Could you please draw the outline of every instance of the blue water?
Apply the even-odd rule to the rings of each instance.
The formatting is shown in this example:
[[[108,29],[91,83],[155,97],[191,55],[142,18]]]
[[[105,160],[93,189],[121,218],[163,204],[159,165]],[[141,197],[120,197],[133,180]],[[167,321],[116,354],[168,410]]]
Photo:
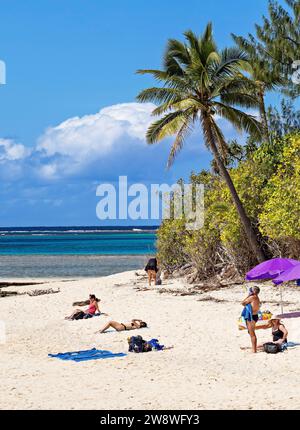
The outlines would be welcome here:
[[[0,236],[0,255],[74,255],[141,255],[155,252],[155,233],[123,233],[118,232],[114,233],[102,232],[104,233],[84,233],[54,234],[50,233],[25,235],[21,234]]]
[[[148,256],[155,254],[156,250],[155,246],[156,234],[154,228],[144,231],[125,231],[120,229],[112,231],[112,228],[103,230],[91,227],[74,227],[66,228],[54,228],[0,229],[0,277],[5,278],[24,277],[69,277],[92,276],[102,276],[129,270],[139,269],[143,267]]]

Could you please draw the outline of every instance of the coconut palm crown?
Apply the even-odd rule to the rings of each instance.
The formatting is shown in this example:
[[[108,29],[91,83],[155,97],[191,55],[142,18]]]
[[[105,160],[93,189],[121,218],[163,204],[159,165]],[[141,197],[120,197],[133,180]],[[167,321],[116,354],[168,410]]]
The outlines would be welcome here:
[[[163,70],[137,70],[138,74],[150,74],[163,85],[159,87],[149,88],[141,92],[137,98],[140,102],[153,102],[159,105],[152,113],[160,118],[149,127],[147,134],[147,143],[152,144],[165,138],[176,134],[176,138],[172,147],[168,164],[171,165],[175,156],[182,147],[186,137],[191,132],[193,125],[200,120],[204,134],[206,146],[214,152],[212,146],[216,145],[219,153],[223,155],[226,150],[225,138],[217,122],[218,117],[224,118],[232,123],[235,128],[240,131],[245,131],[261,137],[262,128],[260,122],[253,116],[239,108],[254,109],[259,108],[259,102],[253,91],[252,87],[241,71],[245,70],[251,72],[251,67],[247,60],[247,54],[237,48],[226,49],[218,51],[212,32],[212,25],[208,24],[203,35],[199,37],[191,31],[184,32],[186,43],[173,39],[169,39],[164,58]]]
[[[227,148],[226,141],[218,122],[218,118],[223,118],[227,120],[239,131],[244,131],[260,139],[263,128],[259,120],[244,110],[259,110],[259,101],[253,89],[253,84],[242,72],[251,72],[251,67],[247,59],[247,55],[237,47],[229,48],[219,51],[214,40],[211,22],[199,38],[193,31],[184,32],[185,42],[169,39],[164,56],[162,70],[137,70],[138,74],[150,74],[159,82],[160,86],[146,89],[139,94],[137,98],[139,102],[154,102],[157,106],[152,113],[159,118],[150,125],[146,135],[147,141],[150,145],[170,136],[176,136],[169,155],[168,166],[172,164],[177,154],[181,150],[186,139],[196,124],[201,124],[205,143],[208,149],[212,152],[217,165],[228,186],[244,227],[250,243],[259,261],[263,261],[265,257],[255,233],[243,207],[230,176],[224,164]]]

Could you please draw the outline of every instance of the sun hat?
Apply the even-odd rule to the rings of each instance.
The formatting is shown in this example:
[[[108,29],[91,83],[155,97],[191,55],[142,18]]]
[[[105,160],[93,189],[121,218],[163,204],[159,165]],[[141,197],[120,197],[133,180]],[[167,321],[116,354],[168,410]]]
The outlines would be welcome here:
[[[270,320],[270,321],[275,320],[279,320],[280,322],[281,318],[275,315],[273,315]]]

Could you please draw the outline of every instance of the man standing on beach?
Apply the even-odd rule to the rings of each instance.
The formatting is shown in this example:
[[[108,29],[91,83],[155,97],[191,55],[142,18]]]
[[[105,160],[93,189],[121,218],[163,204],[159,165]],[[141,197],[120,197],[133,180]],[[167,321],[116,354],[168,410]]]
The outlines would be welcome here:
[[[245,318],[249,334],[251,339],[252,349],[252,353],[257,353],[257,338],[255,332],[255,326],[258,319],[258,314],[260,307],[260,301],[258,296],[260,292],[260,288],[256,286],[251,288],[248,296],[242,303],[244,310],[242,314]]]

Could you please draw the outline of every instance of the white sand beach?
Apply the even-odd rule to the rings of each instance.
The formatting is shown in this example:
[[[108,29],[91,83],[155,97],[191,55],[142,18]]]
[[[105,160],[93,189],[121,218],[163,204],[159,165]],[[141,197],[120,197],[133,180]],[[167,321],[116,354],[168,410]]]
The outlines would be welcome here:
[[[241,301],[245,295],[245,287],[238,286],[193,296],[180,297],[169,294],[160,294],[154,289],[150,291],[137,291],[136,286],[145,286],[146,282],[132,272],[128,272],[103,278],[68,281],[52,280],[41,286],[18,287],[20,292],[40,288],[60,288],[60,293],[34,297],[22,295],[0,299],[0,318],[6,327],[6,342],[0,345],[0,367],[1,375],[0,408],[7,409],[300,409],[300,347],[276,355],[258,354],[242,351],[240,347],[250,346],[250,339],[247,332],[238,332],[237,319],[241,311]],[[47,357],[49,353],[83,350],[95,347],[116,352],[127,352],[127,342],[128,332],[110,332],[100,335],[95,333],[109,318],[125,323],[133,318],[142,318],[149,324],[149,328],[130,333],[142,335],[145,339],[158,338],[162,344],[175,347],[167,351],[138,354],[130,354],[122,358],[83,362],[66,362]],[[102,316],[80,321],[67,321],[63,318],[71,313],[73,301],[86,299],[89,293],[95,293],[101,300],[101,310],[108,313],[109,317]],[[262,285],[261,298],[264,303],[263,308],[278,314],[279,288]],[[300,288],[286,287],[284,291],[285,311],[300,310]],[[300,319],[286,320],[290,341],[300,341]],[[163,288],[185,288],[182,280],[164,281]],[[269,331],[258,331],[259,342],[271,340],[271,335]],[[17,289],[12,286],[4,291]]]

